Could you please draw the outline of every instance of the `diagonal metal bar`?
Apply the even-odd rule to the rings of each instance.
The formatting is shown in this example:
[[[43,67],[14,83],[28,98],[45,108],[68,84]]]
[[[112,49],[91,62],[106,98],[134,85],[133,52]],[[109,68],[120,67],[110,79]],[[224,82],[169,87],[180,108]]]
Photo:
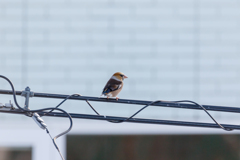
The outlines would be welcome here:
[[[101,102],[119,103],[126,104],[147,105],[153,101],[134,100],[128,99],[120,99],[117,101],[114,99],[109,99],[96,97],[82,96],[74,96],[69,98],[69,99],[76,100],[82,100],[86,101],[86,100],[90,101]],[[182,103],[176,103],[165,101],[162,101],[151,104],[151,106],[155,106],[170,107],[174,108],[193,109],[202,110],[202,108],[198,106],[192,104]],[[210,111],[216,111],[229,112],[240,113],[240,108],[238,107],[233,107],[219,106],[207,105],[203,105],[203,107]],[[51,98],[64,99],[70,95],[56,94],[46,93],[42,93],[34,92],[34,97],[47,98]],[[14,93],[10,90],[0,90],[0,94],[7,94],[11,95]],[[21,95],[22,91],[16,91],[16,95]]]
[[[217,128],[221,129],[219,126],[213,123],[203,123],[195,122],[177,121],[163,120],[151,119],[133,118],[124,122],[139,123],[151,124],[166,125],[187,126],[190,127],[198,127],[213,128]],[[72,118],[87,119],[97,120],[110,121],[123,121],[128,118],[126,117],[105,116],[97,115],[82,114],[70,113],[70,114]],[[68,118],[66,114],[58,112],[51,112],[44,116],[57,117],[64,117]],[[0,110],[0,112],[6,113],[19,114],[24,115],[25,113],[18,109],[14,109],[16,110]],[[240,126],[238,125],[222,124],[222,126],[226,128],[230,128],[238,130],[240,130]],[[43,115],[47,113],[48,112],[38,112],[38,114],[42,116]]]

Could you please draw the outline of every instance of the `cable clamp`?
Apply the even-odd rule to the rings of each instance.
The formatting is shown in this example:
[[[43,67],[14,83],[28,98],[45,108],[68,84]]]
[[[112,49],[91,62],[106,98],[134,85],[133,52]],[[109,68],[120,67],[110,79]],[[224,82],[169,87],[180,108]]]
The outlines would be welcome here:
[[[40,128],[45,129],[47,128],[47,126],[44,122],[42,118],[40,117],[38,113],[36,113],[36,112],[32,114],[32,118],[37,124]]]
[[[8,111],[16,109],[14,108],[12,103],[11,102],[10,100],[9,103],[5,103],[5,105],[1,103],[0,104],[0,110],[5,110]]]
[[[29,98],[34,96],[34,92],[31,92],[29,87],[27,86],[25,89],[25,91],[22,91],[21,96],[24,96],[25,98],[25,104],[24,109],[26,110],[30,110],[29,107]],[[31,112],[27,112],[26,115],[27,116],[32,117],[33,116]]]
[[[34,92],[31,92],[29,87],[27,86],[25,89],[25,91],[22,91],[21,96],[24,96],[25,98],[25,104],[24,108],[27,110],[29,110],[29,98],[34,96]]]

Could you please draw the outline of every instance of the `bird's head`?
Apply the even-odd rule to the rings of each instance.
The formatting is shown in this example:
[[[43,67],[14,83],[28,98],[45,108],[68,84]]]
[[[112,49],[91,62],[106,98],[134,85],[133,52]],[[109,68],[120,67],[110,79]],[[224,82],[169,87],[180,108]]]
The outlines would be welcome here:
[[[121,81],[125,80],[124,79],[124,78],[128,78],[126,75],[121,72],[117,72],[113,74],[113,77]]]

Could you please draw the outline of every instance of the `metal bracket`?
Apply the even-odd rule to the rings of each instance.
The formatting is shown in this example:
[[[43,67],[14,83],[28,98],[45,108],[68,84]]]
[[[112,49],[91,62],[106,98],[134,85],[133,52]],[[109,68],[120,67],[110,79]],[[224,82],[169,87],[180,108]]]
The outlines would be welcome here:
[[[33,97],[34,96],[34,92],[31,92],[29,87],[27,86],[25,89],[25,91],[22,91],[21,96],[24,96],[25,98],[25,104],[24,109],[29,110],[29,97]]]
[[[13,106],[13,105],[10,100],[9,103],[5,103],[5,104],[4,106],[1,102],[0,105],[0,110],[10,111],[15,109]]]
[[[21,96],[24,96],[25,98],[25,104],[24,109],[29,110],[30,110],[29,105],[29,98],[34,96],[34,92],[31,92],[30,88],[27,86],[25,89],[25,91],[22,91]],[[47,128],[47,126],[44,122],[43,119],[40,118],[39,114],[35,112],[36,113],[27,113],[27,116],[32,117],[32,118],[37,124],[40,128],[45,129]]]

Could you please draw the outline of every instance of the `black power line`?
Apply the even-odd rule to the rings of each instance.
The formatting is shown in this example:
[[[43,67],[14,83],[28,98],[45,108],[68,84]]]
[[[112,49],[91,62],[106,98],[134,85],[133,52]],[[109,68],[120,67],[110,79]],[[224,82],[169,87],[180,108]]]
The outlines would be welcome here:
[[[23,114],[33,118],[34,120],[41,128],[46,130],[52,140],[62,159],[64,159],[55,141],[59,137],[67,133],[71,130],[72,126],[72,118],[92,119],[99,120],[103,120],[114,123],[129,122],[136,123],[159,124],[171,125],[199,127],[217,128],[221,128],[227,131],[231,131],[234,129],[240,129],[240,126],[236,125],[223,124],[219,124],[211,115],[207,110],[217,111],[240,113],[240,108],[234,107],[213,106],[207,105],[200,105],[197,103],[189,100],[173,101],[164,101],[160,100],[154,101],[130,100],[126,99],[121,99],[117,100],[98,97],[93,97],[81,96],[80,94],[76,94],[68,95],[30,92],[29,86],[23,91],[15,91],[14,87],[11,81],[7,77],[0,75],[0,78],[7,80],[13,90],[0,90],[0,94],[8,94],[13,95],[14,101],[18,109],[16,109],[10,104],[10,108],[0,106],[0,112],[8,113]],[[138,113],[150,106],[157,106],[178,108],[189,109],[200,109],[205,111],[208,115],[216,124],[210,123],[189,122],[179,121],[175,121],[152,119],[148,119],[134,118]],[[127,104],[146,105],[129,117],[124,117],[104,116],[100,115],[88,101],[106,102]],[[70,126],[67,130],[52,138],[48,130],[46,125],[40,117],[41,116],[67,117],[68,117],[70,121]],[[81,114],[69,113],[57,107],[62,105],[67,99],[78,100],[84,100],[93,110],[97,115]],[[28,107],[30,97],[54,98],[65,99],[54,108],[46,108],[35,110],[30,110]],[[23,108],[17,103],[16,95],[22,95],[26,97],[25,103],[25,107]],[[61,112],[53,112],[56,110]]]
[[[213,106],[207,105],[199,105],[198,103],[191,101],[187,100],[175,101],[164,101],[160,100],[156,101],[146,101],[138,100],[120,99],[118,100],[114,99],[110,99],[98,97],[92,97],[82,96],[79,94],[67,95],[57,94],[43,93],[39,93],[35,92],[33,97],[52,98],[59,98],[64,99],[60,104],[55,107],[56,108],[57,108],[67,100],[69,99],[76,100],[83,100],[87,102],[88,104],[94,111],[97,115],[100,115],[92,106],[88,101],[107,102],[115,103],[136,104],[141,105],[146,105],[130,117],[127,118],[123,120],[107,120],[110,122],[115,123],[119,123],[123,122],[128,121],[134,117],[143,110],[150,106],[156,106],[171,107],[175,108],[192,109],[199,109],[204,110],[213,121],[221,128],[227,131],[230,131],[234,129],[232,128],[227,128],[218,123],[211,115],[207,110],[215,111],[236,112],[240,112],[240,108],[232,107]],[[0,90],[0,94],[13,94],[13,92],[8,90]],[[15,91],[15,95],[22,95],[22,91]],[[53,111],[54,111],[54,107],[50,112],[46,113],[47,114]],[[192,103],[190,104],[187,103]]]
[[[122,99],[118,99],[118,101],[115,100],[117,99],[111,99],[95,97],[83,96],[73,96],[67,99],[75,100],[78,100],[102,102],[119,103],[127,104],[146,105],[147,105],[153,102],[151,101],[138,100]],[[193,109],[202,110],[202,108],[198,106],[193,104],[181,103],[169,101],[159,100],[159,101],[150,105],[151,106],[156,106],[169,107],[176,108],[189,109]],[[240,113],[240,108],[236,107],[217,106],[209,105],[202,105],[206,110],[213,111],[232,112],[236,113]],[[52,98],[63,99],[67,98],[69,95],[57,94],[46,93],[42,93],[34,92],[34,97],[48,98]],[[11,95],[14,93],[10,90],[0,90],[0,94],[7,94]],[[16,91],[16,95],[21,95],[22,93],[22,91]]]
[[[152,124],[167,125],[186,126],[192,127],[196,127],[215,128],[220,128],[217,124],[211,123],[203,123],[195,122],[177,121],[164,120],[148,119],[136,118],[132,118],[127,121],[124,122],[139,123]],[[123,121],[127,119],[127,117],[106,116],[97,115],[83,114],[69,113],[69,114],[72,118],[85,119],[97,120],[110,121]],[[64,117],[68,118],[68,116],[66,114],[58,112],[50,112],[52,113],[44,112],[38,112],[39,116],[40,115],[55,117]],[[25,114],[25,113],[18,109],[14,109],[16,110],[5,111],[7,110],[0,110],[0,112],[6,113],[19,114]],[[223,127],[228,128],[239,130],[240,130],[240,126],[238,125],[222,124]]]

